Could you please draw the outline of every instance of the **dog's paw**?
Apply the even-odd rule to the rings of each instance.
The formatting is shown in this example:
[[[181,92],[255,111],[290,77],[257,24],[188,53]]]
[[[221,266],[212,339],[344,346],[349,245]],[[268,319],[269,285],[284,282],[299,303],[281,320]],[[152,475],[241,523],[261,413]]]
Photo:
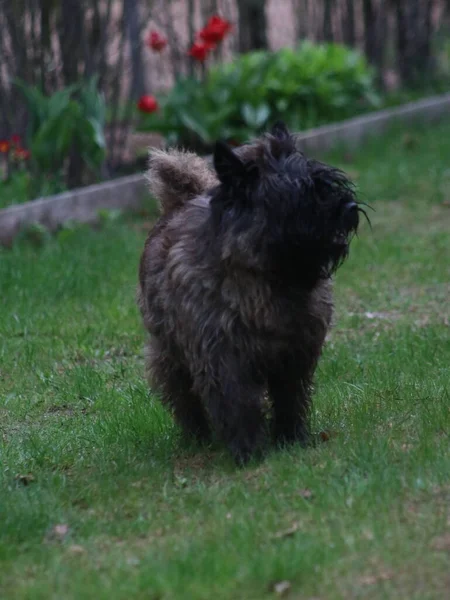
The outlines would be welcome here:
[[[249,440],[244,440],[239,442],[235,441],[229,445],[229,449],[237,467],[244,467],[254,460],[258,460],[262,458],[263,452],[263,447],[261,441],[251,443]]]

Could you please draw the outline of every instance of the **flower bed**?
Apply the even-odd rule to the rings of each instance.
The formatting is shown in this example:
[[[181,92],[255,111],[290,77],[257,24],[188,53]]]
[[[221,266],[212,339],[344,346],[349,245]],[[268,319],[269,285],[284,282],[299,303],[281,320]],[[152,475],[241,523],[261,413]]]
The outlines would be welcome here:
[[[201,152],[208,152],[215,139],[222,138],[236,145],[259,133],[277,119],[283,119],[293,130],[300,131],[346,118],[381,107],[382,102],[375,89],[373,72],[362,54],[337,44],[313,44],[306,41],[296,49],[285,48],[275,52],[258,51],[239,56],[233,62],[214,66],[207,71],[205,65],[215,46],[202,30],[204,39],[197,40],[188,52],[202,67],[195,75],[178,80],[170,92],[157,98],[150,96],[143,96],[137,104],[141,114],[140,131],[150,131],[162,133],[169,143],[182,145]]]
[[[40,224],[51,230],[57,229],[68,220],[84,222],[95,222],[98,218],[99,209],[137,209],[148,197],[144,175],[140,174],[93,186],[86,187],[36,201],[28,202],[20,206],[13,206],[0,211],[0,244],[10,245],[14,238],[21,230],[34,223]],[[448,115],[450,107],[450,93],[411,103],[395,108],[381,111],[302,133],[297,136],[297,144],[305,152],[314,156],[319,156],[338,145],[357,148],[370,136],[379,135],[394,124],[409,127],[415,122],[426,121],[436,121]]]
[[[399,104],[376,94],[374,74],[363,55],[356,51],[337,44],[313,44],[306,41],[296,49],[284,48],[276,52],[254,52],[239,56],[232,63],[220,64],[213,59],[220,55],[222,41],[233,32],[233,25],[216,14],[198,32],[192,44],[185,48],[185,58],[191,75],[180,79],[168,93],[142,96],[134,107],[124,106],[124,136],[115,128],[115,137],[125,141],[131,121],[138,119],[138,134],[161,134],[167,143],[181,145],[201,153],[209,153],[215,140],[220,138],[237,145],[258,134],[279,118],[284,120],[292,130],[300,132],[325,124],[339,122],[386,105]],[[0,207],[58,193],[98,181],[102,178],[138,172],[144,170],[145,158],[132,162],[124,169],[124,162],[112,165],[110,159],[106,163],[108,110],[93,78],[81,84],[62,89],[47,98],[35,88],[21,87],[29,108],[29,128],[26,144],[16,143],[12,140],[0,140],[0,160],[3,166],[4,185],[0,186]],[[145,42],[150,52],[163,53],[170,43],[163,32],[153,30],[148,32]],[[143,152],[150,142],[141,145]]]

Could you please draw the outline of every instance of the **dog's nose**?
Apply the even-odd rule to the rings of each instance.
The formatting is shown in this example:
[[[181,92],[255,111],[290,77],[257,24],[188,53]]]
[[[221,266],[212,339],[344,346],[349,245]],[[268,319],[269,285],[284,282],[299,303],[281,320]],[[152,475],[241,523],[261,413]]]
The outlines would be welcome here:
[[[357,208],[357,202],[352,201],[345,204],[343,211],[342,217],[346,226],[350,229],[354,229],[358,226],[359,220],[359,216]]]
[[[346,203],[344,207],[344,212],[346,212],[346,213],[352,210],[352,209],[356,209],[357,205],[356,202],[352,201]]]

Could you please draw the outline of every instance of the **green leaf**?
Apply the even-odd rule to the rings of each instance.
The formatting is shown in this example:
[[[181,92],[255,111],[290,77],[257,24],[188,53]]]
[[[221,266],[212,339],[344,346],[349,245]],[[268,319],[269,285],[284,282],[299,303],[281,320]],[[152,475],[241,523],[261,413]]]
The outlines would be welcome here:
[[[73,85],[65,88],[55,93],[49,98],[47,99],[48,105],[48,118],[52,119],[58,117],[67,107],[71,99],[73,93],[77,86]]]
[[[251,127],[258,128],[264,125],[270,115],[270,107],[266,104],[262,104],[255,108],[248,104],[244,104],[242,108],[242,115],[246,124]]]
[[[44,94],[35,86],[30,86],[18,79],[13,80],[13,82],[21,91],[25,99],[28,110],[28,130],[27,135],[31,139],[48,116],[48,100]]]
[[[104,96],[98,89],[98,76],[93,76],[92,78],[83,84],[80,88],[79,95],[78,94],[79,101],[83,109],[83,113],[89,118],[95,119],[100,125],[103,128],[106,121],[106,105]]]
[[[182,122],[188,130],[192,131],[200,137],[205,143],[209,143],[212,141],[209,134],[207,130],[202,124],[199,119],[197,119],[185,111],[180,112],[180,117]]]
[[[99,148],[105,148],[106,144],[104,133],[104,130],[100,122],[93,118],[89,118],[88,121],[91,125],[93,129],[94,135],[94,140]]]
[[[90,168],[95,171],[99,169],[105,158],[105,144],[102,130],[99,130],[98,123],[91,119],[86,119],[82,114],[77,125],[74,141],[76,149]]]

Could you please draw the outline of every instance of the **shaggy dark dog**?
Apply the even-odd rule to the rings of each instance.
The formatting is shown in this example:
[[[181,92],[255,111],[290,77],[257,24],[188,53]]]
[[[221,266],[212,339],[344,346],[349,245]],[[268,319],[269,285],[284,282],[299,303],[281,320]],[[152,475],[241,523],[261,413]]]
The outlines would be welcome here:
[[[270,133],[234,151],[222,142],[217,142],[214,154],[214,173],[203,159],[193,154],[177,151],[155,151],[151,157],[148,177],[153,193],[160,200],[162,215],[148,236],[140,264],[138,301],[145,325],[150,334],[148,345],[148,366],[151,384],[159,389],[164,403],[170,407],[183,430],[201,440],[208,440],[213,432],[225,443],[238,463],[244,463],[264,446],[269,425],[276,442],[308,442],[312,379],[332,316],[333,307],[330,277],[347,256],[350,239],[358,227],[360,207],[356,201],[352,185],[342,172],[306,157],[296,149],[294,139],[280,122]],[[272,418],[268,420],[263,409],[267,395],[270,399]]]

